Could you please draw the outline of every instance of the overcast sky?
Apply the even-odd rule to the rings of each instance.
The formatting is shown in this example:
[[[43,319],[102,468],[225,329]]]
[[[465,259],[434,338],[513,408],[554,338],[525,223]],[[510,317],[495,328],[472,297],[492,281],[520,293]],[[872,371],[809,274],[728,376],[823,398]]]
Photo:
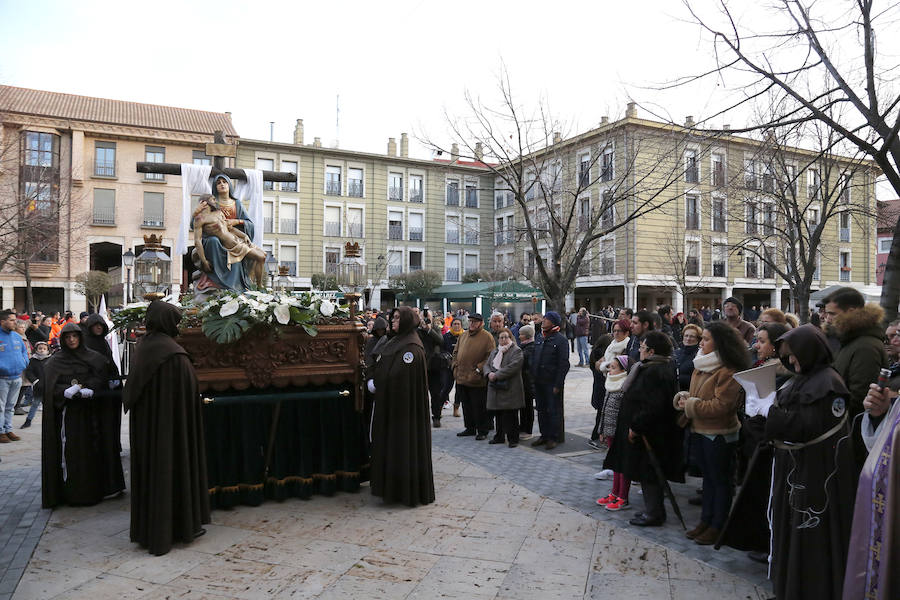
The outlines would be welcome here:
[[[545,99],[570,135],[597,125],[601,117],[620,118],[630,96],[645,107],[639,114],[652,118],[648,109],[682,123],[685,115],[707,115],[720,100],[717,87],[695,87],[661,94],[650,89],[657,83],[693,73],[712,63],[711,46],[677,0],[611,1],[486,1],[288,2],[221,0],[100,1],[0,0],[0,83],[75,94],[215,111],[231,111],[237,132],[244,138],[270,139],[270,121],[274,121],[274,140],[290,142],[296,118],[304,118],[306,144],[318,135],[326,146],[338,139],[342,148],[385,153],[387,138],[411,134],[411,155],[427,159],[431,152],[416,140],[417,135],[449,140],[444,114],[463,114],[466,90],[490,102],[496,99],[497,76],[505,63],[518,101],[530,107]],[[741,125],[739,114],[727,119],[734,126]],[[339,96],[340,130],[335,127]]]

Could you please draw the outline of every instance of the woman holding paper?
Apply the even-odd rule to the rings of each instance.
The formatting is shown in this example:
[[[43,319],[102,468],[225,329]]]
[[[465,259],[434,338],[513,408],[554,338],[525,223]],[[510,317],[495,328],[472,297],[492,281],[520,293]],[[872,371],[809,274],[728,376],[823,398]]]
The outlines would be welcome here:
[[[824,334],[813,325],[803,325],[781,336],[777,342],[782,363],[795,374],[788,384],[779,389],[774,404],[769,397],[761,399],[748,392],[745,410],[748,416],[760,415],[766,417],[765,436],[775,447],[771,501],[772,551],[770,574],[777,599],[840,599],[847,556],[856,482],[856,477],[847,408],[848,391],[840,376],[831,366],[832,354]]]
[[[689,391],[678,393],[674,399],[675,407],[689,419],[692,433],[691,448],[694,454],[694,463],[700,467],[703,477],[703,489],[701,522],[685,535],[700,545],[709,545],[716,542],[727,518],[733,494],[734,452],[741,426],[737,416],[740,387],[733,377],[735,372],[745,369],[749,363],[746,345],[738,332],[724,321],[715,321],[706,325],[702,333],[699,352],[694,360],[694,370]]]

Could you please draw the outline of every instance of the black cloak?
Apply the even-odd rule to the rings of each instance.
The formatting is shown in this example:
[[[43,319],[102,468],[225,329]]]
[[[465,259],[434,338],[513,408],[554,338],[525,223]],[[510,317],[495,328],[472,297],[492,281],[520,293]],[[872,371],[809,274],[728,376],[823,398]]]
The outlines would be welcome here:
[[[44,408],[42,420],[42,504],[44,508],[51,508],[63,503],[77,505],[97,504],[106,496],[125,490],[124,477],[118,448],[120,432],[112,430],[107,426],[113,420],[110,414],[121,410],[118,398],[109,392],[105,357],[85,347],[83,332],[77,324],[69,323],[60,332],[60,350],[47,360],[45,365]],[[74,382],[94,391],[93,397],[83,398],[80,394],[68,399],[63,394]],[[73,350],[69,349],[62,336],[75,332],[79,337],[79,346]]]
[[[155,300],[148,308],[146,320],[147,332],[136,348],[124,393],[125,411],[130,411],[131,457],[131,521],[130,538],[156,555],[167,554],[175,541],[188,543],[203,532],[202,525],[210,522],[210,514],[204,436],[199,388],[195,373],[187,352],[174,341],[181,316],[180,310],[171,304]]]
[[[430,409],[428,395],[425,351],[416,331],[416,316],[408,306],[397,309],[400,316],[399,331],[378,349],[379,358],[374,370],[375,402],[373,421],[371,468],[370,477],[372,494],[383,498],[385,502],[401,502],[409,506],[432,503],[435,499],[431,452]]]
[[[106,378],[111,382],[115,382],[115,388],[109,390],[108,394],[110,406],[110,410],[104,412],[104,422],[102,426],[105,430],[114,431],[121,431],[122,410],[121,403],[121,384],[119,370],[115,363],[111,347],[105,339],[109,332],[109,328],[104,317],[94,313],[88,317],[83,327],[83,335],[84,343],[87,348],[104,356],[106,360]],[[98,335],[93,333],[93,326],[97,324],[103,325],[102,333]],[[121,452],[120,442],[117,449]]]
[[[781,336],[776,342],[781,354],[786,343],[800,364],[802,370],[778,391],[776,402],[768,412],[764,436],[776,444],[771,503],[772,547],[771,576],[777,598],[829,600],[841,598],[854,504],[856,475],[852,444],[849,439],[851,425],[847,415],[849,392],[838,374],[830,365],[832,355],[825,335],[813,325],[804,325]],[[784,450],[783,442],[810,445]]]

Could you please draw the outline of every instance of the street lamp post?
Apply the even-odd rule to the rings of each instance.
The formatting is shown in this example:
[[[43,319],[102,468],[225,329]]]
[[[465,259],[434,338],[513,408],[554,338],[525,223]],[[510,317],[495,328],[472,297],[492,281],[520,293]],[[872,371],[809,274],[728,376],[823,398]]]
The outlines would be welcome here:
[[[126,269],[126,279],[125,302],[126,305],[130,303],[131,299],[131,268],[133,267],[135,259],[135,255],[131,249],[129,249],[122,255],[123,264]]]
[[[143,291],[145,300],[150,301],[163,298],[168,290],[170,278],[171,259],[165,252],[161,244],[162,240],[161,236],[152,235],[144,236],[144,250],[135,260],[137,280]]]
[[[275,286],[275,277],[277,270],[277,262],[272,252],[267,250],[266,256],[265,265],[267,272],[270,277],[271,283],[271,287],[274,288]]]
[[[361,257],[360,248],[358,242],[346,242],[344,250],[344,257],[339,268],[339,285],[348,303],[351,319],[355,317],[358,303],[366,280],[366,263]]]

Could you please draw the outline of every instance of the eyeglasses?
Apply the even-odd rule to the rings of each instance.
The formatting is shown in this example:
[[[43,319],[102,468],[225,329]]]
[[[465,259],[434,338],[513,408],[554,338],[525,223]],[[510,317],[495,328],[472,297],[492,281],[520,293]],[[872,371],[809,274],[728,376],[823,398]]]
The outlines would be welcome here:
[[[900,337],[900,331],[897,331],[893,333],[886,335],[887,339],[891,339],[895,337]]]

